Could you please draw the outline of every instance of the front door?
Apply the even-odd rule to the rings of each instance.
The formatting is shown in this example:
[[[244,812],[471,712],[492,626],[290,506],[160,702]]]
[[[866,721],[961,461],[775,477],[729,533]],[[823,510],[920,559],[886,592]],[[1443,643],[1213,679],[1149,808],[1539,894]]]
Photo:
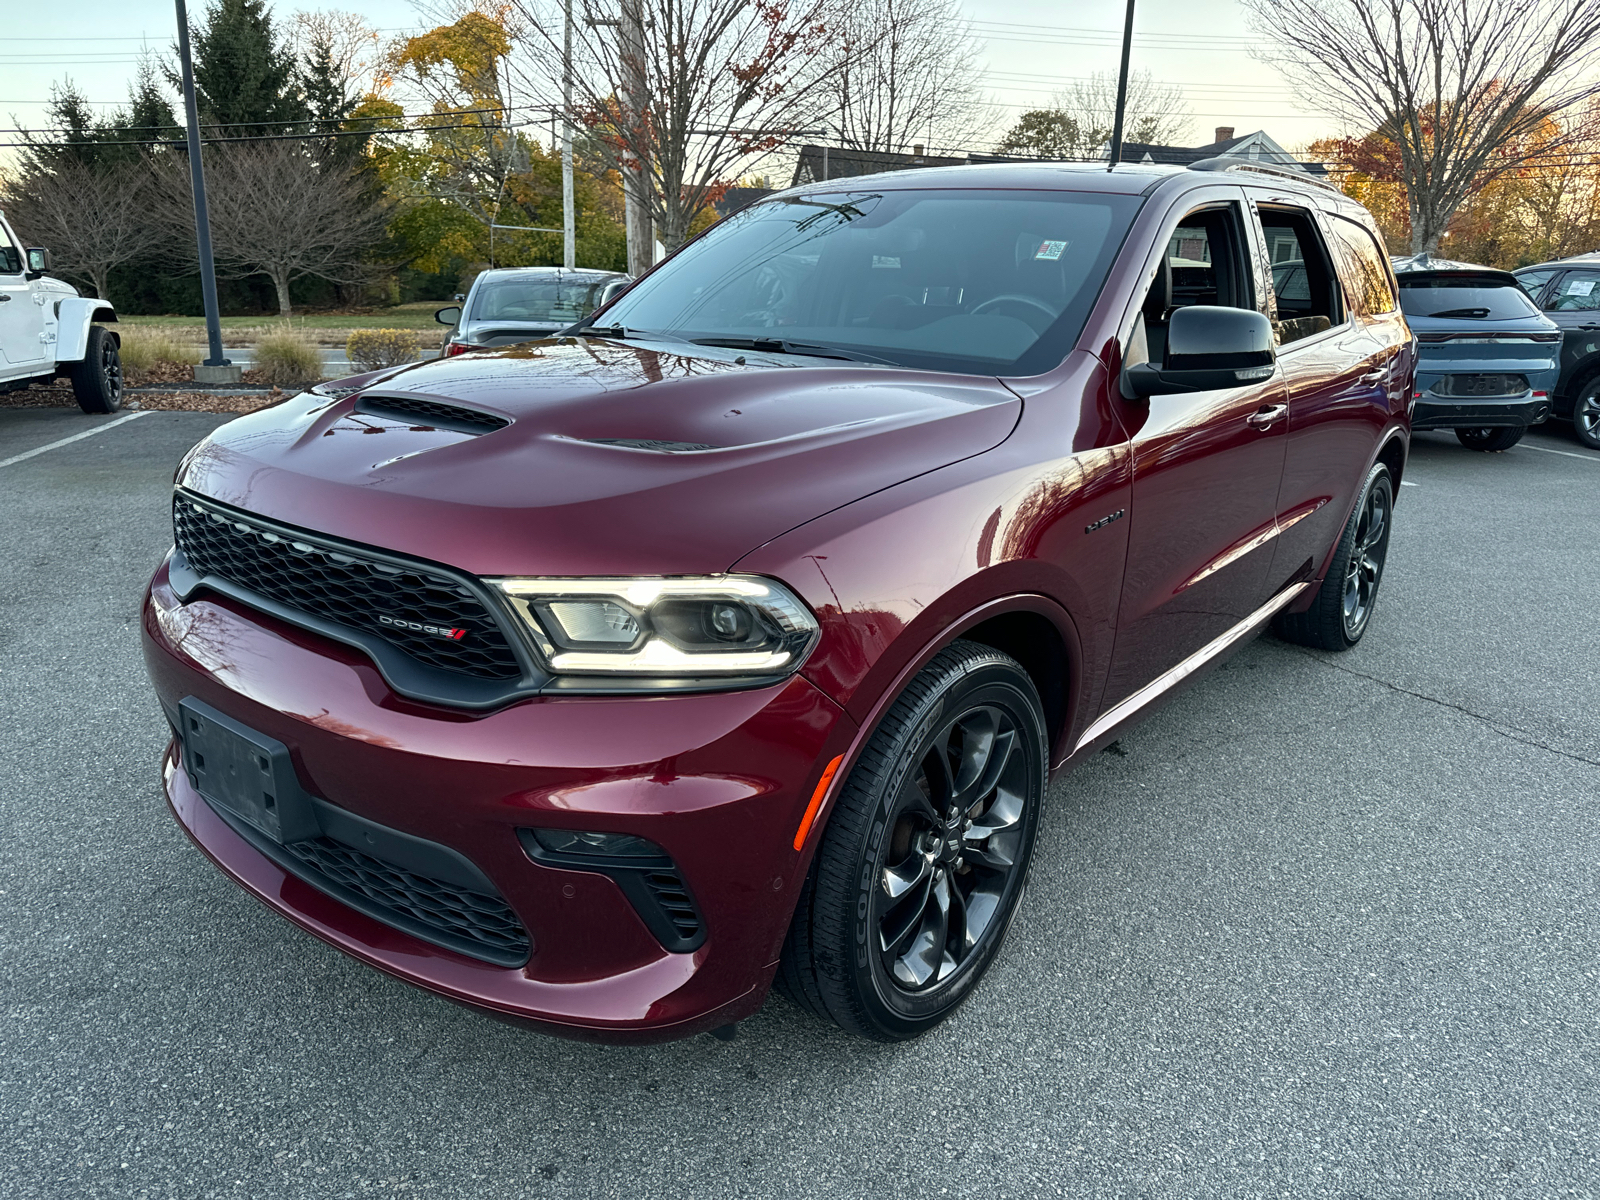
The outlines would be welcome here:
[[[1563,335],[1560,387],[1564,394],[1575,379],[1574,365],[1600,354],[1600,269],[1578,268],[1564,271],[1545,288],[1539,302],[1546,315],[1561,328]],[[1564,406],[1560,410],[1564,415],[1569,409]]]
[[[1265,600],[1273,549],[1274,515],[1284,460],[1285,399],[1280,375],[1244,387],[1124,401],[1124,420],[1131,433],[1132,484],[1126,569],[1112,669],[1102,707],[1114,706],[1241,622]],[[1175,307],[1198,304],[1258,309],[1241,202],[1233,200],[1186,213],[1174,226],[1129,346],[1128,362],[1161,361],[1167,320]]]
[[[43,307],[35,302],[34,290],[24,274],[26,263],[22,247],[15,245],[7,234],[4,225],[0,225],[0,372],[10,377],[22,373],[18,368],[36,366],[46,358],[46,349],[41,338],[45,327]]]

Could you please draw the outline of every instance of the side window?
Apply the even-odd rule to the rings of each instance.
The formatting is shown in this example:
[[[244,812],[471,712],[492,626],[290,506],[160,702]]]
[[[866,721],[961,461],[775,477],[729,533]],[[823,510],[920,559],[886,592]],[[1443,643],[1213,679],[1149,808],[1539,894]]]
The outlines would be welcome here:
[[[1519,284],[1532,300],[1538,301],[1540,294],[1550,279],[1559,272],[1553,268],[1540,268],[1516,272],[1515,276]]]
[[[23,269],[23,263],[20,249],[13,245],[5,230],[4,226],[0,226],[0,274],[14,274],[21,273]]]
[[[1174,309],[1196,305],[1256,308],[1249,279],[1241,214],[1238,204],[1221,204],[1200,209],[1185,216],[1169,238],[1154,278],[1145,296],[1135,334],[1136,345],[1130,346],[1130,362],[1148,361],[1158,364],[1163,361],[1167,324]]]
[[[1600,309],[1600,271],[1590,270],[1573,270],[1564,275],[1551,296],[1546,300],[1545,310],[1555,312],[1588,311]]]
[[[1304,210],[1264,207],[1259,210],[1265,244],[1270,254],[1276,316],[1274,327],[1279,346],[1321,333],[1344,320],[1337,279],[1310,214]]]
[[[1354,222],[1336,216],[1328,219],[1327,226],[1350,304],[1356,314],[1372,316],[1393,312],[1397,305],[1389,269],[1369,231]]]

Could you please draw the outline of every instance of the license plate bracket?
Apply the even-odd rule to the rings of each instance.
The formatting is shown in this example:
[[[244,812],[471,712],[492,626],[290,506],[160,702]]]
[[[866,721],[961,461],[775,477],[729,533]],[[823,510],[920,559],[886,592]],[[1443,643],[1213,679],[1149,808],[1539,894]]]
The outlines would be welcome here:
[[[191,696],[180,701],[180,738],[184,768],[197,791],[210,802],[223,807],[281,845],[319,836],[321,831],[310,799],[301,787],[287,747]]]

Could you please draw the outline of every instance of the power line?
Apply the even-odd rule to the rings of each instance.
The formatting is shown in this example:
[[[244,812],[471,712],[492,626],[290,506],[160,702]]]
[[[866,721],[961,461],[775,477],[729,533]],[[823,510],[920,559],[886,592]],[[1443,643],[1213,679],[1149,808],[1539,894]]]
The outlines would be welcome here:
[[[488,113],[507,113],[521,111],[543,111],[555,109],[550,105],[509,105],[488,108],[457,110],[441,113],[340,118],[341,124],[357,121],[369,122],[390,120],[419,121],[435,116],[445,118]],[[315,118],[302,117],[268,121],[212,123],[199,125],[201,129],[224,129],[305,124]],[[57,126],[0,128],[0,133],[71,132],[74,126]],[[176,123],[168,125],[118,126],[117,132],[174,128]]]

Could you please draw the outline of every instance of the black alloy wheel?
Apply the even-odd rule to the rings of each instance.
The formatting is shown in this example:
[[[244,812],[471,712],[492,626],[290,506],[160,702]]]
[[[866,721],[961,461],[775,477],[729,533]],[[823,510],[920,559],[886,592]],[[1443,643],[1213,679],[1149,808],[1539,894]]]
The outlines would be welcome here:
[[[1047,742],[1042,708],[1032,681],[1013,659],[987,646],[959,641],[940,653],[907,687],[878,728],[839,794],[785,944],[778,984],[793,1001],[853,1033],[884,1042],[914,1037],[942,1021],[967,997],[994,958],[1024,891],[1043,797]]]
[[[1572,418],[1574,433],[1578,441],[1590,448],[1600,450],[1600,376],[1585,384],[1574,402]]]
[[[83,360],[70,365],[68,372],[75,397],[82,411],[93,414],[112,413],[121,408],[123,397],[123,379],[117,337],[100,326],[90,326]]]
[[[1351,549],[1345,564],[1341,613],[1345,638],[1350,645],[1359,640],[1371,616],[1386,556],[1392,516],[1392,492],[1386,478],[1381,486],[1369,486],[1356,516],[1356,524]]]
[[[1457,428],[1455,432],[1461,444],[1468,449],[1485,452],[1501,452],[1509,449],[1520,441],[1526,431],[1526,426],[1506,427]]]
[[[1393,521],[1394,487],[1389,467],[1380,462],[1371,468],[1357,502],[1343,530],[1327,574],[1310,607],[1305,612],[1281,614],[1273,623],[1274,632],[1284,640],[1329,651],[1349,650],[1360,641],[1370,622],[1382,579]]]

